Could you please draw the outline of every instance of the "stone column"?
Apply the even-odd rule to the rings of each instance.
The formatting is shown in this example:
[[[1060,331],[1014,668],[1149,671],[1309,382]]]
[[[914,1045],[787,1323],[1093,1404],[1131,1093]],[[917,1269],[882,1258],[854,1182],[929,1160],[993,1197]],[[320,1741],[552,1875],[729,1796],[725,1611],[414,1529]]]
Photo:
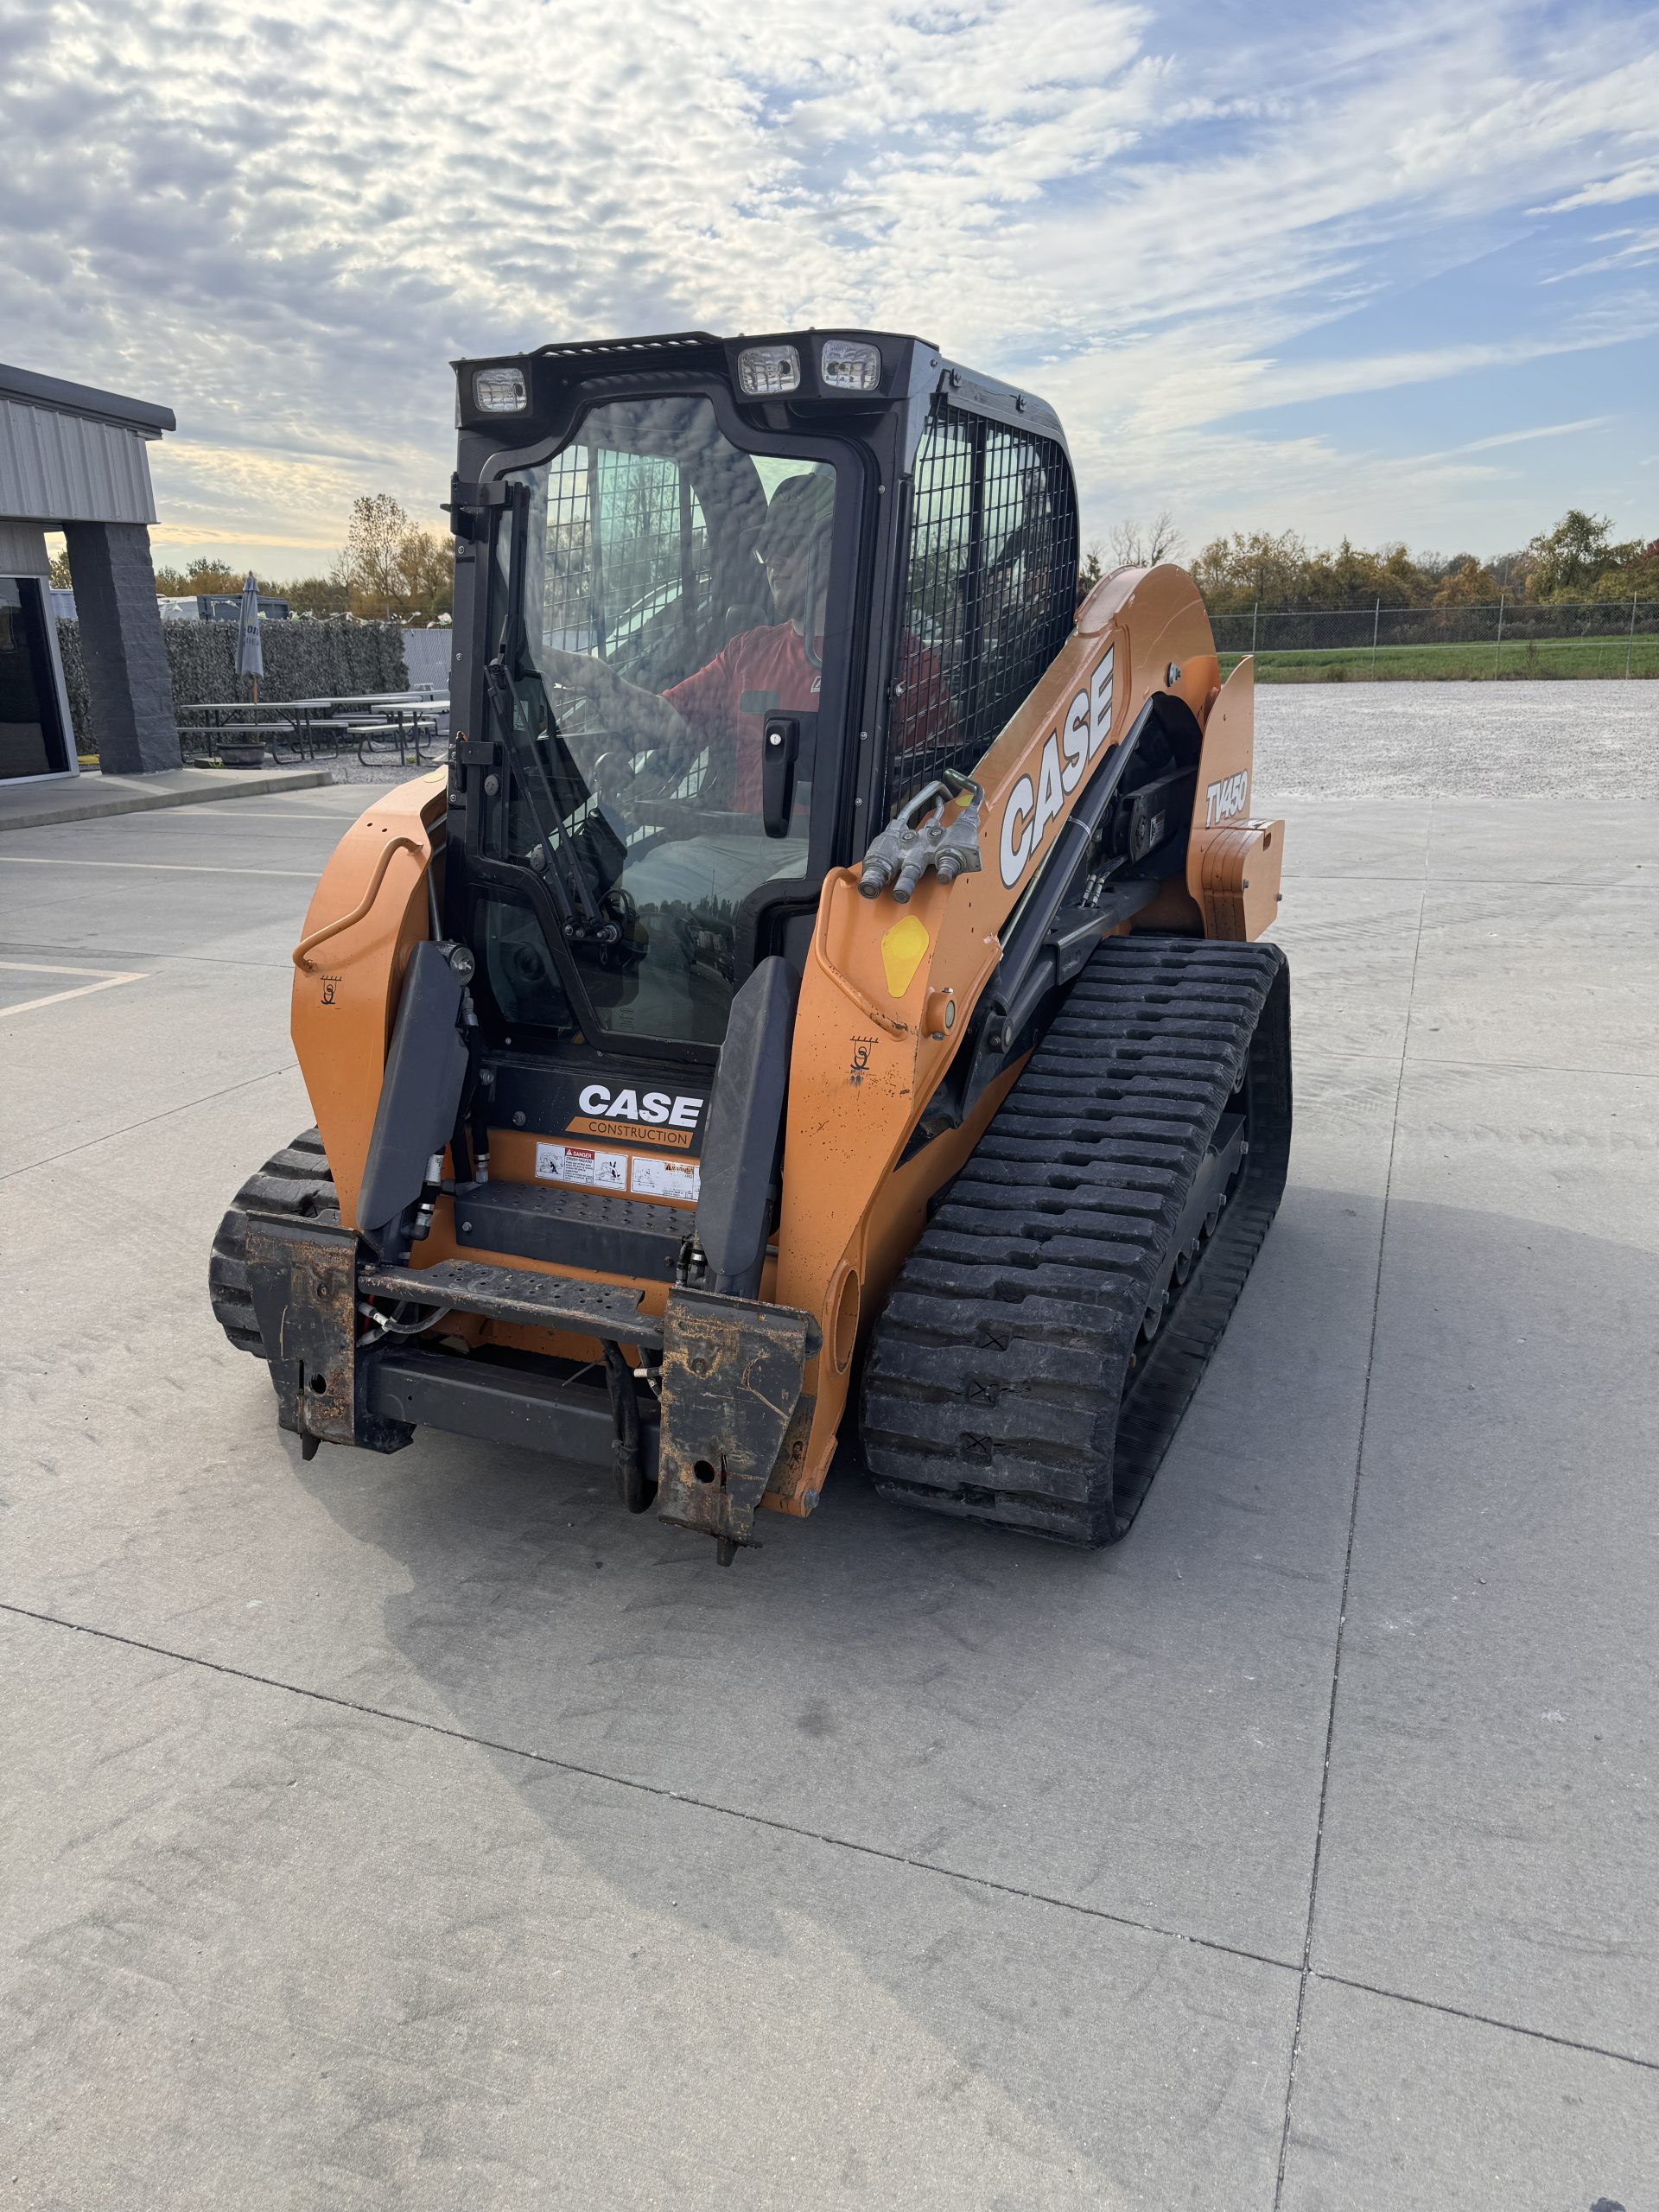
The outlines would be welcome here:
[[[65,532],[76,605],[93,740],[104,773],[139,774],[180,768],[182,760],[162,622],[158,611],[147,529],[143,524],[69,523]]]

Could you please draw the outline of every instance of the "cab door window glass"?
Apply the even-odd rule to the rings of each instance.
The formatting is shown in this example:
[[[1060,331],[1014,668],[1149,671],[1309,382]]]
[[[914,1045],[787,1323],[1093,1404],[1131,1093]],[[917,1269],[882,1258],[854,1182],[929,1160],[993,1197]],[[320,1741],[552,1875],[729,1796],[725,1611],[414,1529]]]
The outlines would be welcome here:
[[[521,541],[498,537],[499,587],[517,613],[512,791],[497,833],[504,856],[526,862],[556,887],[577,868],[600,922],[569,938],[600,1024],[609,1033],[717,1046],[758,909],[805,874],[817,730],[825,666],[844,661],[847,626],[832,562],[837,477],[828,462],[753,456],[726,438],[708,398],[621,400],[589,410],[571,442],[547,461],[509,474],[530,504]],[[800,733],[792,804],[768,824],[762,762],[766,719],[788,715]],[[517,541],[522,575],[509,575],[507,545]]]

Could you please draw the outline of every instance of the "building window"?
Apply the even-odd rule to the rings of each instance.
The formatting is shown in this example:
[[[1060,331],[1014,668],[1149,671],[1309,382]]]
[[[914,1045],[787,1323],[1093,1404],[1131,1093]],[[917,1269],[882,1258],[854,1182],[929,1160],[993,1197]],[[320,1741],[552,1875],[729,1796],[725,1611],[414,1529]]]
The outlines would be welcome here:
[[[42,585],[33,577],[0,577],[0,780],[65,772],[69,764]]]

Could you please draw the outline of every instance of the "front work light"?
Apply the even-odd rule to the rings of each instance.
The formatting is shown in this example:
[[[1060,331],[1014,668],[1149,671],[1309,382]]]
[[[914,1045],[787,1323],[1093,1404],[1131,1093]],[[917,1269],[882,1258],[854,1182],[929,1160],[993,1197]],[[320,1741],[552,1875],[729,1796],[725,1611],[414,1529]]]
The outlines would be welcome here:
[[[798,390],[801,379],[799,354],[793,346],[781,345],[746,348],[738,356],[738,378],[741,392],[749,397],[782,396]]]
[[[821,378],[825,388],[845,391],[870,391],[877,388],[882,370],[879,349],[870,343],[832,339],[823,344],[821,357]]]
[[[498,414],[522,411],[528,403],[524,373],[519,367],[496,367],[476,371],[473,381],[474,402],[479,411]]]

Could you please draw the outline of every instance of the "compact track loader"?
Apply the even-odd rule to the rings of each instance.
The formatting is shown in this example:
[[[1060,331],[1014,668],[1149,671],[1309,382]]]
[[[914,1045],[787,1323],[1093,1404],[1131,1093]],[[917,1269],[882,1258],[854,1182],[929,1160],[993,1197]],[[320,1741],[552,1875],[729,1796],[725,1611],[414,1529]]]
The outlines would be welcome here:
[[[722,1564],[753,1539],[757,1509],[810,1514],[845,1438],[892,1501],[1091,1548],[1127,1530],[1230,1314],[1281,1193],[1291,1125],[1287,971],[1260,938],[1277,907],[1283,824],[1251,817],[1252,667],[1224,683],[1199,594],[1175,568],[1117,571],[1080,599],[1074,480],[1060,424],[1043,402],[890,333],[815,332],[756,340],[684,334],[460,363],[451,753],[447,768],[377,797],[327,861],[294,957],[293,1036],[317,1121],[239,1192],[213,1248],[212,1297],[231,1340],[269,1361],[281,1424],[302,1440],[394,1452],[426,1425],[612,1468],[625,1506],[715,1538]]]

